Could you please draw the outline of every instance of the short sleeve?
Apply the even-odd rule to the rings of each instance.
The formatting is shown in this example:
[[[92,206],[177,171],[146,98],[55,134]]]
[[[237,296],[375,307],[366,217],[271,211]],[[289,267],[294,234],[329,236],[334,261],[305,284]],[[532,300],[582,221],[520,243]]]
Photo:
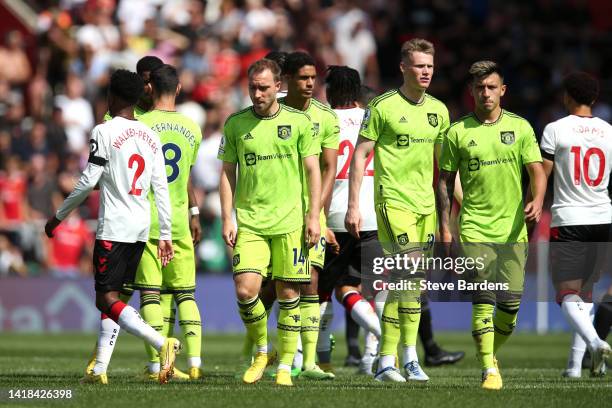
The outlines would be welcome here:
[[[93,164],[103,166],[107,163],[110,157],[109,147],[103,135],[102,129],[103,129],[102,125],[97,125],[92,131],[90,141],[90,153],[88,161]]]
[[[234,163],[238,163],[237,155],[236,146],[233,134],[232,135],[230,122],[226,122],[224,128],[223,135],[221,139],[218,151],[218,159],[227,162]]]
[[[191,166],[193,166],[197,163],[198,154],[202,139],[202,135],[201,130],[198,125],[195,128],[195,143],[193,151],[193,155],[191,159]]]
[[[522,160],[523,164],[527,164],[535,162],[542,162],[542,158],[539,146],[538,145],[533,128],[527,123],[525,123],[524,133],[521,139],[521,152]]]
[[[337,115],[330,113],[327,120],[325,122],[324,130],[324,134],[321,134],[319,138],[321,142],[321,147],[324,148],[333,149],[337,150],[339,147],[339,132],[340,134],[339,121]]]
[[[436,145],[437,144],[443,144],[445,138],[448,131],[450,127],[450,121],[448,109],[445,107],[441,110],[440,114],[441,118],[440,125],[440,130],[435,140]]]
[[[456,128],[451,127],[448,131],[442,145],[442,152],[441,152],[439,168],[446,171],[458,171],[459,167],[460,155],[459,149],[458,136]]]
[[[360,135],[361,136],[374,141],[377,141],[382,132],[382,128],[383,122],[379,109],[371,104],[369,104],[364,113],[363,119],[361,124]]]
[[[321,150],[320,138],[316,134],[312,123],[305,115],[304,118],[301,122],[303,124],[299,130],[298,151],[301,157],[306,157],[320,154]]]
[[[545,128],[543,132],[541,141],[540,148],[544,156],[550,155],[549,159],[552,159],[552,156],[554,156],[556,147],[556,141],[554,129],[552,124],[548,124]]]

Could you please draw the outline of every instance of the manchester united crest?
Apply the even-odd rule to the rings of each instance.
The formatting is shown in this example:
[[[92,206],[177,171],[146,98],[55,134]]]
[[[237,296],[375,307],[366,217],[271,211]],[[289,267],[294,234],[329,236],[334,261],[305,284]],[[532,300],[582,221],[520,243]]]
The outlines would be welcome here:
[[[437,127],[438,125],[438,118],[436,113],[428,113],[427,115],[429,124],[433,127]]]
[[[501,142],[507,145],[512,145],[515,141],[515,136],[513,131],[503,131],[501,132],[500,133],[500,138]]]
[[[287,125],[279,125],[277,128],[278,137],[282,139],[282,140],[286,140],[290,138],[291,136],[291,126]]]

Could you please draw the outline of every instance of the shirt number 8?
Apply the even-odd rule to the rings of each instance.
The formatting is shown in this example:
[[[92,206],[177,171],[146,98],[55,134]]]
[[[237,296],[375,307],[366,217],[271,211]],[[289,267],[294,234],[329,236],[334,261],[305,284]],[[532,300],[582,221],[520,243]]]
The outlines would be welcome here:
[[[171,172],[167,176],[167,182],[170,183],[174,181],[178,178],[180,170],[178,163],[181,158],[182,153],[179,146],[173,143],[168,143],[163,145],[162,149],[165,161],[165,165],[171,167]],[[168,157],[168,151],[173,151],[172,157]]]

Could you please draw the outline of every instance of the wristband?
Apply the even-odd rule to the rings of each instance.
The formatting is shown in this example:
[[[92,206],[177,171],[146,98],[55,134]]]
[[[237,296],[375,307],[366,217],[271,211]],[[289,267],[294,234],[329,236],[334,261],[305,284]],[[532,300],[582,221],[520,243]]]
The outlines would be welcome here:
[[[189,208],[189,212],[191,216],[199,215],[200,214],[199,210],[200,209],[196,206]]]

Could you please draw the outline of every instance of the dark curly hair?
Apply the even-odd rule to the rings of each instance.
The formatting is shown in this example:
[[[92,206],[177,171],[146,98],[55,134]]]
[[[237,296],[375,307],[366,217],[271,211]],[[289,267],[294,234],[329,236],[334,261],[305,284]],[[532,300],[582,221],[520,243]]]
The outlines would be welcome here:
[[[599,82],[592,76],[586,72],[579,71],[573,72],[566,76],[563,81],[563,88],[571,98],[579,104],[584,105],[592,105],[598,97],[599,91]]]
[[[144,80],[136,73],[124,69],[120,69],[113,72],[110,80],[109,91],[111,94],[119,98],[128,104],[133,105],[137,102],[144,91]]]

